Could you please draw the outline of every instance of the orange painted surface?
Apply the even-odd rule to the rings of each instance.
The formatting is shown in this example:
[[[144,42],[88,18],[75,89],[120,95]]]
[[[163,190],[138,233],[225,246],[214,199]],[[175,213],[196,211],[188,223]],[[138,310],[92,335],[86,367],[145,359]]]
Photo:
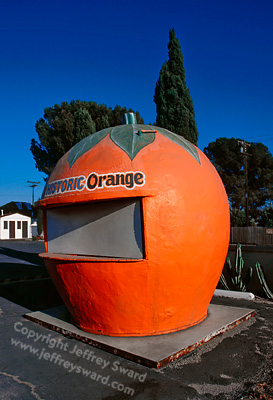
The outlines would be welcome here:
[[[83,155],[69,168],[66,154],[58,163],[50,178],[49,183],[68,178],[81,176],[87,177],[93,172],[104,175],[120,172],[139,171],[145,173],[145,183],[132,189],[124,187],[103,187],[91,191],[84,188],[80,191],[66,192],[43,198],[37,205],[43,209],[71,204],[131,197],[141,197],[144,226],[144,240],[145,254],[142,260],[97,259],[93,257],[83,257],[59,255],[46,253],[42,255],[51,277],[71,314],[73,322],[82,329],[89,332],[117,336],[140,336],[166,333],[190,327],[202,321],[207,316],[207,309],[219,280],[228,250],[229,238],[229,206],[224,187],[218,174],[206,156],[198,149],[200,163],[185,150],[161,134],[156,133],[154,142],[140,150],[133,160],[107,137]]]

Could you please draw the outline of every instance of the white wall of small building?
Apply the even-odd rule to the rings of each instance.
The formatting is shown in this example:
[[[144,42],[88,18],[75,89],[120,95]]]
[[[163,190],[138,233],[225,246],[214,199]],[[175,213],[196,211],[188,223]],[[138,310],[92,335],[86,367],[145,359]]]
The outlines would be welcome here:
[[[31,226],[32,236],[38,236],[38,232],[37,223],[38,222],[34,221],[31,223]]]
[[[14,221],[15,223],[15,238],[13,239],[28,239],[32,238],[31,218],[27,216],[22,215],[18,213],[17,213],[9,215],[1,216],[0,217],[0,240],[11,239],[13,238],[10,238],[10,221]],[[23,237],[23,222],[27,222],[27,237]],[[7,229],[4,228],[5,225],[7,225]]]

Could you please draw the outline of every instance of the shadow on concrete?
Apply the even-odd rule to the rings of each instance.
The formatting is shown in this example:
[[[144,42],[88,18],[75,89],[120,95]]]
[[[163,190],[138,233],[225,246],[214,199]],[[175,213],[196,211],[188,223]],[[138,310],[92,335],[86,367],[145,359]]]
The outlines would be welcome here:
[[[26,308],[35,311],[42,310],[64,304],[49,277],[48,279],[43,279],[20,281],[0,284],[0,297],[2,297]]]
[[[10,262],[6,263],[0,262],[0,283],[4,283],[17,281],[21,280],[34,279],[48,278],[49,276],[45,266],[43,265],[35,265],[23,263],[18,263]]]
[[[37,265],[44,266],[43,261],[39,256],[37,253],[31,253],[23,251],[19,251],[14,249],[12,249],[5,247],[0,247],[0,254],[11,258],[18,259],[28,262],[28,263]]]
[[[25,242],[8,242],[0,245],[0,296],[17,304],[34,311],[41,310],[64,304],[63,303],[49,276],[43,261],[38,255],[43,247],[41,243]],[[33,251],[28,252],[28,249]],[[32,250],[38,250],[35,252]]]

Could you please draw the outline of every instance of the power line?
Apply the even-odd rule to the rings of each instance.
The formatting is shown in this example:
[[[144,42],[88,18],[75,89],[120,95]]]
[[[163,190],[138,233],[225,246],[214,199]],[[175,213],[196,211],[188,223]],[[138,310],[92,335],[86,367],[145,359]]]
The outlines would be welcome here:
[[[251,141],[252,142],[258,142],[258,141],[264,144],[266,144],[273,141],[273,134],[269,134],[267,135],[262,135],[250,136],[246,136],[246,139]]]
[[[273,134],[263,134],[261,135],[257,135],[249,137],[248,138],[248,139],[255,138],[259,138],[268,137],[272,136],[273,138]]]
[[[231,159],[223,163],[221,163],[221,166],[226,164],[239,158],[241,157],[239,156],[236,157]]]

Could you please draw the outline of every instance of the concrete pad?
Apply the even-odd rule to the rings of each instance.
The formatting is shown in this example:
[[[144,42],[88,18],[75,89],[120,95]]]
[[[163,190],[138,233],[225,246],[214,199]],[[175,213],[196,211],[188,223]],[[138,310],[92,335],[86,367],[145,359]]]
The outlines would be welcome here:
[[[33,312],[24,315],[25,318],[53,330],[61,333],[66,336],[75,338],[83,342],[149,367],[159,368],[173,361],[186,354],[219,335],[231,329],[255,315],[255,311],[250,309],[211,304],[208,310],[208,316],[204,321],[197,325],[188,329],[164,335],[140,337],[113,337],[102,335],[90,334],[79,329],[71,323],[69,314],[65,306],[58,307],[40,312]]]

